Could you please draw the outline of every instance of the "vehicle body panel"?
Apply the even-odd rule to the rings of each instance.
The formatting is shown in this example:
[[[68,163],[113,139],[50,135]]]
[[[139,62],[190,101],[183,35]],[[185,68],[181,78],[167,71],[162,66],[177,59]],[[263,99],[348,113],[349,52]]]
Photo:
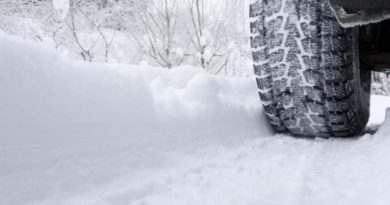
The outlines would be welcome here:
[[[372,23],[377,23],[390,18],[390,0],[330,0],[331,4],[340,23],[345,27],[352,27],[362,25],[366,25]]]
[[[390,9],[390,1],[386,0],[332,0],[334,4],[338,4],[344,8],[348,13],[356,13],[361,11],[370,12],[377,12],[383,10]]]

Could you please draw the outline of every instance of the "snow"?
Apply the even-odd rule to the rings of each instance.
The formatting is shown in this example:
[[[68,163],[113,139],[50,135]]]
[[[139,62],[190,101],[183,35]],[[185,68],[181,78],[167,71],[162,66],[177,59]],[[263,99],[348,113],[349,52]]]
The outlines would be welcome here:
[[[387,157],[390,153],[390,118],[375,135],[368,134],[354,139],[299,139],[281,135],[274,135],[264,120],[253,79],[217,77],[207,74],[200,69],[184,66],[170,70],[145,66],[89,64],[69,60],[53,51],[22,40],[0,34],[0,204],[118,204],[147,205],[252,204],[320,204],[375,204],[386,204],[390,199],[390,162]],[[373,124],[379,124],[384,118],[384,110],[390,103],[390,98],[373,96]]]
[[[69,0],[53,0],[53,7],[60,12],[62,20],[63,18],[64,20],[67,15],[69,11],[70,4]]]
[[[371,105],[371,113],[372,113],[369,124],[370,127],[375,126],[377,126],[383,123],[385,119],[385,117],[386,111],[385,113],[386,108],[390,108],[390,98],[386,96],[372,96]]]

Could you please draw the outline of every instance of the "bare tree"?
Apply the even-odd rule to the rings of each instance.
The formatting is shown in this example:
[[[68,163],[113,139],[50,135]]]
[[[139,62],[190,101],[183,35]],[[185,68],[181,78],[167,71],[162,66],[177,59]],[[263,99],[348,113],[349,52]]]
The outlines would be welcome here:
[[[202,0],[188,0],[186,1],[188,8],[190,12],[190,17],[192,28],[192,32],[187,32],[193,35],[195,37],[190,36],[191,41],[194,46],[196,50],[197,57],[199,58],[201,67],[203,68],[207,68],[208,66],[205,58],[206,44],[207,44],[205,36],[205,30],[204,25],[205,27],[204,16],[204,1]]]
[[[142,46],[146,55],[152,59],[158,64],[164,67],[171,68],[181,64],[183,60],[182,51],[176,46],[176,13],[177,5],[176,0],[152,0],[147,3],[137,3],[137,16],[140,21],[140,25],[143,37],[141,40],[139,36],[133,35],[137,42],[141,42],[140,46]]]
[[[96,0],[94,1],[98,1],[94,3],[77,0],[72,0],[71,7],[69,13],[69,18],[67,24],[72,36],[79,53],[84,61],[94,61],[96,53],[103,54],[104,56],[104,61],[108,63],[110,52],[110,50],[116,35],[117,30],[113,29],[105,29],[100,25],[107,26],[104,24],[107,18],[104,14],[104,9],[106,9],[107,1]],[[88,34],[88,39],[86,38],[84,33],[86,29],[88,33],[97,34],[93,35]],[[85,42],[87,40],[89,41],[89,43]]]
[[[99,35],[103,41],[104,47],[104,52],[105,62],[108,62],[109,55],[109,51],[112,44],[116,35],[116,30],[114,30],[112,34],[110,36],[104,32],[104,31],[98,23],[86,14],[83,10],[79,9],[78,9],[80,12],[85,17],[92,27],[93,27],[97,30]]]
[[[194,50],[194,56],[200,66],[205,69],[210,71],[212,70],[216,73],[220,73],[222,70],[227,68],[231,54],[233,50],[231,46],[233,42],[226,41],[228,33],[226,29],[230,19],[230,12],[227,11],[229,4],[219,4],[219,2],[213,2],[202,0],[186,0],[186,5],[189,15],[189,20],[186,24],[186,30]],[[217,11],[214,6],[220,6]],[[211,12],[218,12],[216,14]]]
[[[80,40],[79,31],[76,27],[75,19],[74,15],[75,16],[74,12],[75,10],[76,9],[72,8],[69,13],[70,17],[70,22],[67,24],[72,34],[74,40],[76,44],[80,50],[79,54],[80,54],[84,61],[87,61],[92,62],[94,58],[94,50],[97,44],[97,40],[94,41],[91,46],[83,45],[83,44]]]

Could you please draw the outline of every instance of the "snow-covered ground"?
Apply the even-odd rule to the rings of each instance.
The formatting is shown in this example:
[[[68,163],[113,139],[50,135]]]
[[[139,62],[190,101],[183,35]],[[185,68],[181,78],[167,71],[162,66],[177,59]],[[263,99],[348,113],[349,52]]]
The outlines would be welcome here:
[[[386,109],[389,108],[390,108],[390,97],[384,96],[372,96],[371,103],[371,116],[370,121],[368,126],[371,127],[377,126],[381,125],[384,121],[385,119]]]
[[[367,135],[354,139],[300,139],[279,135],[275,136],[265,122],[262,113],[253,79],[215,77],[195,68],[181,67],[170,70],[141,66],[86,64],[65,59],[51,50],[47,50],[34,44],[0,34],[0,204],[67,204],[195,205],[280,204],[309,205],[334,204],[377,205],[390,203],[390,118],[375,135]],[[384,119],[386,107],[390,107],[390,98],[373,96],[371,126],[380,124]]]

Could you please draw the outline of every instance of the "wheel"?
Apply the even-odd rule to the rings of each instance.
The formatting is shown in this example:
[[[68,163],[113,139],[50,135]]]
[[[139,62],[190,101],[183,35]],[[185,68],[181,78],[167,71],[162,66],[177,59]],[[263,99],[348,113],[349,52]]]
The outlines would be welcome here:
[[[251,27],[251,45],[255,72],[259,94],[263,103],[264,111],[271,125],[280,133],[286,133],[306,137],[348,137],[356,135],[363,131],[368,121],[369,115],[371,72],[359,68],[359,52],[358,29],[352,28],[344,28],[338,23],[328,0],[257,0],[250,5]]]

